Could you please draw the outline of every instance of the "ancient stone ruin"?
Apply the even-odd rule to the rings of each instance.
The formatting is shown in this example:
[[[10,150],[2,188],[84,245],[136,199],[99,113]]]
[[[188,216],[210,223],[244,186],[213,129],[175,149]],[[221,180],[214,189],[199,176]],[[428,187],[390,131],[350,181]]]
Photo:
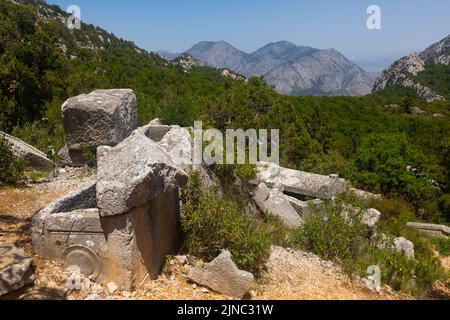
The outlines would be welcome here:
[[[338,195],[347,191],[348,185],[345,180],[336,175],[325,176],[281,167],[273,163],[260,162],[257,166],[257,176],[254,182],[257,184],[264,183],[269,187],[282,186],[285,192],[301,197],[311,197],[321,199],[330,199]]]
[[[450,228],[445,225],[432,224],[422,223],[416,223],[410,222],[406,224],[408,225],[406,226],[416,229],[423,234],[428,236],[435,237],[446,237],[450,236]]]
[[[128,89],[116,89],[112,90],[96,90],[89,94],[80,95],[69,99],[62,105],[62,117],[66,135],[67,145],[58,153],[62,166],[83,166],[86,161],[83,156],[83,152],[89,150],[95,153],[98,146],[115,146],[129,136],[138,127],[138,119],[137,102],[136,97],[133,91]]]
[[[191,168],[199,172],[205,189],[217,183],[214,175],[210,175],[206,166],[192,166],[192,138],[188,129],[177,126],[165,126],[156,119],[144,127],[137,128],[137,106],[135,94],[130,90],[100,90],[70,99],[61,107],[67,136],[67,146],[59,152],[63,166],[79,166],[85,163],[83,152],[85,148],[96,151],[97,175],[94,181],[54,202],[35,214],[32,221],[32,239],[35,252],[46,259],[60,262],[71,268],[75,268],[94,281],[115,289],[130,290],[138,288],[149,278],[155,278],[159,275],[168,255],[177,253],[181,243],[180,226],[180,190],[187,182],[187,170]],[[284,168],[272,163],[262,163],[257,164],[257,176],[254,182],[253,199],[262,211],[278,216],[288,227],[297,227],[303,224],[305,215],[316,205],[321,205],[321,199],[331,199],[348,190],[348,183],[336,175],[324,176]],[[228,252],[224,251],[219,257],[210,263],[194,269],[189,275],[190,280],[220,292],[241,298],[251,286],[254,276],[237,269]],[[371,209],[364,212],[363,221],[375,234],[377,223],[381,215],[378,211]],[[401,239],[395,242],[396,250],[403,251],[412,258],[414,249],[406,242]],[[316,199],[307,201],[301,197]]]
[[[91,148],[97,146],[97,180],[49,205],[34,216],[32,224],[32,238],[34,248],[37,254],[50,260],[62,262],[69,266],[78,266],[83,274],[90,276],[98,282],[104,284],[113,283],[123,290],[138,288],[149,277],[156,278],[164,264],[166,255],[175,253],[179,246],[179,223],[180,207],[179,188],[187,182],[187,175],[184,170],[175,165],[170,154],[172,150],[176,150],[176,142],[161,143],[166,135],[179,128],[168,127],[161,131],[161,125],[152,130],[153,124],[133,131],[137,109],[134,93],[128,90],[101,90],[88,95],[71,99],[63,105],[69,150],[85,145]],[[146,136],[150,132],[161,133],[155,141]],[[74,108],[69,112],[72,120],[68,121],[68,105]],[[77,110],[82,110],[79,119]],[[107,120],[100,120],[105,115]]]

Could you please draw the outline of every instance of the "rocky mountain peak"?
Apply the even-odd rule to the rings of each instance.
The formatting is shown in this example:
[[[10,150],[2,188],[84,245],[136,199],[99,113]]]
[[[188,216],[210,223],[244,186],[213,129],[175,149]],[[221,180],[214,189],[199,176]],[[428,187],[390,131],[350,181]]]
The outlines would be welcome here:
[[[299,46],[287,41],[272,42],[252,53],[248,53],[241,51],[224,41],[215,42],[203,41],[194,46],[186,52],[209,66],[221,69],[229,69],[248,78],[254,76],[263,76],[270,84],[274,85],[277,91],[284,94],[297,95],[307,94],[318,95],[345,95],[358,96],[368,94],[372,91],[374,81],[369,74],[351,62],[344,56],[334,49],[322,50],[305,46]]]
[[[199,60],[186,53],[184,53],[179,57],[175,60],[172,63],[181,66],[184,70],[184,72],[188,72],[191,69],[195,67],[200,67],[204,66],[202,62]]]
[[[434,44],[428,48],[420,54],[420,58],[424,61],[428,63],[433,63],[440,64],[449,65],[450,61],[450,34],[440,41]]]
[[[417,53],[413,53],[409,55],[400,59],[394,63],[391,67],[393,71],[398,72],[406,72],[414,76],[416,76],[421,72],[425,70],[425,62],[421,59]]]
[[[419,54],[413,53],[398,60],[391,65],[388,69],[384,71],[382,75],[376,82],[374,88],[374,92],[382,90],[390,86],[397,85],[414,89],[419,96],[429,102],[436,100],[446,100],[443,96],[434,91],[430,88],[420,83],[420,82],[417,78],[418,75],[426,70],[428,65],[433,64],[437,64],[448,65],[450,61],[450,36],[447,37],[431,46],[421,53]]]

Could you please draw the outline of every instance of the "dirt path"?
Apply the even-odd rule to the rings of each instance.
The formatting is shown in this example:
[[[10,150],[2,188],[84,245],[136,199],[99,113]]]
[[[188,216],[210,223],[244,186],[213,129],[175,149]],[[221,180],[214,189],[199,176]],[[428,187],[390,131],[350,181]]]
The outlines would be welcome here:
[[[65,295],[67,299],[83,299],[87,297],[110,299],[177,299],[184,300],[229,299],[229,298],[212,292],[187,281],[186,276],[190,266],[173,263],[165,274],[155,281],[148,281],[141,290],[134,292],[115,292],[111,294],[106,293],[106,289],[92,283],[88,280],[85,291],[65,292],[68,273],[61,265],[43,260],[33,254],[30,233],[30,219],[36,211],[72,190],[87,182],[82,171],[71,171],[63,174],[52,181],[21,188],[0,187],[0,244],[13,243],[24,248],[28,254],[32,255],[36,266],[36,281],[34,285],[7,298],[17,298],[22,297],[58,299]],[[406,299],[410,297],[384,290],[382,294],[372,292],[360,281],[351,280],[341,274],[333,267],[310,254],[289,251],[281,248],[275,248],[268,265],[268,271],[257,282],[251,292],[252,298],[260,300],[274,299],[295,300],[322,299],[356,299],[360,300],[393,299]]]

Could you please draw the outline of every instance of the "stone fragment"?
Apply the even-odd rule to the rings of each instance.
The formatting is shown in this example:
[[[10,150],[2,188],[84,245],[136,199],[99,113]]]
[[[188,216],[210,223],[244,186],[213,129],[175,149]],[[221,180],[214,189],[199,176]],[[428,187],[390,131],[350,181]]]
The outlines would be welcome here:
[[[375,228],[379,221],[381,217],[381,213],[377,210],[372,208],[367,210],[363,213],[363,215],[361,221],[362,223],[370,228]]]
[[[450,229],[449,227],[445,225],[434,224],[420,223],[416,223],[410,222],[406,224],[408,225],[406,226],[417,229],[420,232],[426,235],[434,237],[444,236],[450,236]]]
[[[232,259],[231,253],[225,249],[218,257],[211,262],[202,266],[192,268],[187,278],[198,284],[209,288],[214,291],[234,297],[239,298],[243,298],[253,285],[254,277],[251,273],[244,271],[238,269]]]
[[[136,96],[132,90],[126,89],[114,89],[112,90],[97,90],[90,93],[81,95],[68,99],[62,106],[62,116],[66,134],[68,148],[72,150],[81,150],[84,148],[95,148],[102,145],[115,146],[126,138],[136,129],[138,124]]]
[[[295,228],[300,226],[303,222],[302,218],[292,206],[289,202],[285,195],[278,189],[269,189],[263,182],[254,190],[253,195],[254,199],[258,205],[263,211],[267,213],[272,214],[280,218],[288,227]]]
[[[0,296],[10,293],[34,282],[35,278],[34,273],[33,261],[31,257],[26,254],[24,250],[13,245],[7,245],[0,245]]]
[[[73,150],[69,149],[66,144],[58,153],[58,156],[60,163],[59,163],[61,167],[83,167],[87,162],[85,158],[83,157],[82,152],[81,150]]]
[[[296,195],[312,197],[323,199],[329,199],[347,191],[347,182],[336,175],[324,176],[281,167],[273,163],[259,162],[257,165],[257,177],[253,182],[258,185],[263,182],[269,187],[273,187],[277,185],[282,185],[285,191]]]
[[[109,294],[113,294],[117,291],[118,287],[114,282],[110,282],[106,285],[107,291]]]
[[[414,244],[410,241],[406,239],[403,237],[399,237],[394,239],[394,244],[396,251],[400,253],[403,252],[408,259],[414,259],[415,255],[414,248]]]
[[[98,165],[97,203],[101,216],[111,216],[125,214],[133,208],[141,206],[162,194],[175,190],[187,182],[187,174],[173,163],[167,153],[158,145],[137,129],[132,135],[115,147],[100,147],[97,154]]]

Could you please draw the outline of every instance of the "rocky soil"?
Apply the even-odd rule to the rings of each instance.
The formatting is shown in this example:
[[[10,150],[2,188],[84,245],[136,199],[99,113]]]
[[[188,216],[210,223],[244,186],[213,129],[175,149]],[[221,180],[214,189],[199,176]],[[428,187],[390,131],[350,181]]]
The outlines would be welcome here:
[[[192,267],[200,263],[193,257],[180,256],[172,259],[167,265],[162,275],[157,280],[148,280],[139,291],[131,292],[123,292],[115,290],[114,286],[104,286],[91,282],[89,278],[81,277],[72,283],[73,274],[62,265],[41,259],[33,253],[30,235],[30,219],[35,212],[49,203],[95,178],[91,173],[82,169],[60,170],[56,178],[15,188],[7,187],[0,187],[0,244],[13,243],[24,248],[26,252],[32,256],[36,267],[34,285],[30,286],[3,298],[10,299],[95,299],[119,300],[126,299],[147,300],[166,299],[191,299],[195,300],[230,299],[229,297],[217,294],[188,280],[187,276]],[[396,293],[386,287],[379,293],[369,290],[362,280],[349,278],[330,262],[322,261],[318,257],[308,253],[291,251],[283,248],[275,247],[267,265],[267,269],[256,282],[247,298],[260,300],[275,299],[299,300],[318,299],[324,300],[333,299],[410,299],[411,297]]]

